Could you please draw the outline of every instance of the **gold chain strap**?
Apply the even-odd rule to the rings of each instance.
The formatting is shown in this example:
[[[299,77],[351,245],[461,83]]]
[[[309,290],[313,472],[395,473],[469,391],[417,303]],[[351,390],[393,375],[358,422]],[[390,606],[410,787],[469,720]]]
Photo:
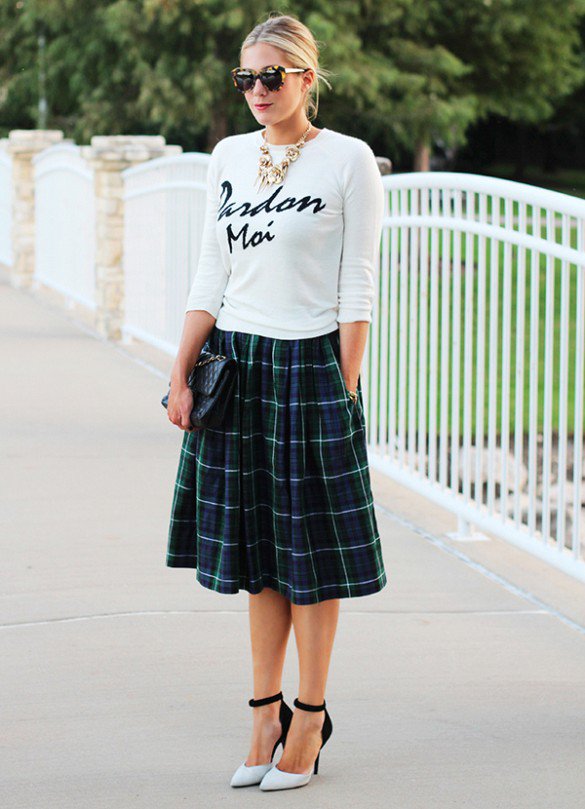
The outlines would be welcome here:
[[[194,367],[202,366],[214,361],[219,360],[225,359],[227,358],[223,355],[215,355],[215,356],[207,358],[204,359],[197,362]]]

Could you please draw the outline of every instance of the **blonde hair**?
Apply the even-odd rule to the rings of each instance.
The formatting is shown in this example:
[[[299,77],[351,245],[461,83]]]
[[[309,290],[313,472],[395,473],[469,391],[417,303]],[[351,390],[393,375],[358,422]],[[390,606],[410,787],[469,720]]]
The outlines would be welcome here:
[[[332,72],[319,67],[319,52],[318,45],[323,44],[317,42],[309,28],[294,16],[286,14],[278,14],[274,17],[272,13],[269,17],[255,26],[246,37],[240,49],[240,64],[245,49],[257,43],[262,42],[269,44],[281,50],[288,57],[295,67],[311,68],[315,73],[315,78],[306,95],[305,105],[305,112],[308,118],[316,117],[318,111],[319,93],[319,79],[323,80],[332,90],[331,86],[326,77]]]

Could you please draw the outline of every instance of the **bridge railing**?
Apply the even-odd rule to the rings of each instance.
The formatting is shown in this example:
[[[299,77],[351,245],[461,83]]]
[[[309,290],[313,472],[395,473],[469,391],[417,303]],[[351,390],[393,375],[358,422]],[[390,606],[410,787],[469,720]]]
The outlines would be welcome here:
[[[367,403],[368,438],[373,466],[459,515],[459,537],[478,537],[475,526],[496,534],[585,581],[582,546],[584,533],[583,468],[585,281],[585,200],[523,184],[462,173],[433,172],[401,174],[382,178],[387,194],[380,254],[379,287],[362,372]]]
[[[33,159],[35,194],[35,280],[65,295],[67,299],[73,300],[91,309],[95,308],[95,279],[94,275],[96,242],[95,211],[93,172],[81,154],[81,147],[71,143],[59,143],[38,153]]]
[[[123,171],[125,216],[124,239],[125,321],[122,331],[127,336],[140,338],[165,351],[174,353],[179,343],[187,298],[198,260],[206,200],[206,177],[209,155],[202,153],[187,153],[169,157],[161,157]]]

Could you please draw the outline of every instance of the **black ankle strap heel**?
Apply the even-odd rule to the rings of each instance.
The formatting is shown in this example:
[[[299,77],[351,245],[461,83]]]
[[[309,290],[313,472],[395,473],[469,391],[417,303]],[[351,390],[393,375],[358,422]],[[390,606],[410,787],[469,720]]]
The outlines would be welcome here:
[[[318,774],[320,752],[323,747],[332,734],[332,722],[326,707],[326,701],[319,705],[315,705],[302,702],[297,697],[294,701],[294,706],[303,710],[310,711],[325,711],[325,717],[322,729],[321,731],[322,741],[321,747],[315,761],[313,773]]]
[[[276,694],[268,697],[257,699],[251,698],[247,703],[252,707],[258,707],[281,700],[279,715],[282,730],[281,735],[274,745],[270,761],[272,761],[278,745],[282,743],[283,749],[292,719],[293,713],[284,700],[282,690]]]

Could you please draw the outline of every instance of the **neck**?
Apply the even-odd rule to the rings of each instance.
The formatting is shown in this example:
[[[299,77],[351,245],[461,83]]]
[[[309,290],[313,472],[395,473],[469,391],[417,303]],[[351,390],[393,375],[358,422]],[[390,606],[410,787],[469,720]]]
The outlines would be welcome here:
[[[306,135],[310,134],[312,126],[309,128],[310,123],[306,118],[305,120],[291,125],[290,121],[265,127],[264,140],[269,145],[285,145],[295,143],[306,133]]]

